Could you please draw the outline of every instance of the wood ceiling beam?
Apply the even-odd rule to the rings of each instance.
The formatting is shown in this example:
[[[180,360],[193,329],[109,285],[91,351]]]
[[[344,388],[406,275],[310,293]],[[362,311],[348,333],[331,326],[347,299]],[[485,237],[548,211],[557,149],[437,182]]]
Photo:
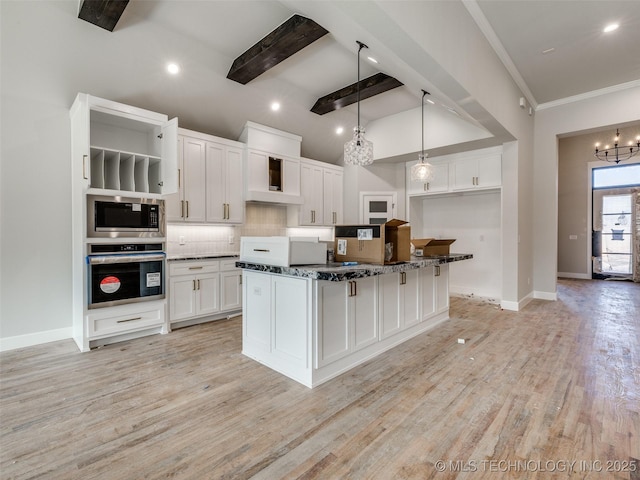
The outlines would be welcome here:
[[[242,84],[246,84],[271,68],[328,33],[328,31],[310,19],[298,15],[294,15],[238,57],[234,61],[227,75],[228,78]]]
[[[311,112],[322,115],[347,106],[357,102],[357,89],[358,81],[348,86],[329,94],[319,98],[311,109]],[[360,81],[360,101],[390,90],[403,85],[400,81],[383,73],[378,73]]]
[[[113,31],[129,1],[130,0],[83,0],[80,7],[78,18],[82,19],[110,31]]]

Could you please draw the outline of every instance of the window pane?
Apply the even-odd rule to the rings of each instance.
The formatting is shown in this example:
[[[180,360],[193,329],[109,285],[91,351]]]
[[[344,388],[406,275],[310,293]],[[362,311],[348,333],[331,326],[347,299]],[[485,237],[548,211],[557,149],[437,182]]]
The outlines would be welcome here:
[[[593,188],[603,188],[620,187],[640,185],[640,164],[631,164],[629,165],[625,165],[597,168],[593,169]]]
[[[369,212],[372,213],[385,213],[387,212],[388,204],[386,201],[370,201],[369,204]]]

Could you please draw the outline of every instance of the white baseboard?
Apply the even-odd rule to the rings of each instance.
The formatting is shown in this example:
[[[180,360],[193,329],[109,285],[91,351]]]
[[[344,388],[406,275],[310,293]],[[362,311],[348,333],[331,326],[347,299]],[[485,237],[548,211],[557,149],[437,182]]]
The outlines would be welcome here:
[[[513,311],[519,311],[523,309],[534,297],[532,293],[529,293],[528,295],[516,302],[512,301],[507,301],[503,300],[500,304],[502,309]]]
[[[581,279],[590,280],[592,275],[588,274],[575,273],[567,272],[557,272],[557,277],[562,278]]]
[[[557,301],[557,292],[548,292],[534,291],[533,296],[536,299],[548,300],[553,301]]]
[[[3,338],[0,338],[0,351],[5,351],[28,347],[61,340],[72,339],[73,335],[73,330],[71,326],[67,328],[64,328],[40,332]]]

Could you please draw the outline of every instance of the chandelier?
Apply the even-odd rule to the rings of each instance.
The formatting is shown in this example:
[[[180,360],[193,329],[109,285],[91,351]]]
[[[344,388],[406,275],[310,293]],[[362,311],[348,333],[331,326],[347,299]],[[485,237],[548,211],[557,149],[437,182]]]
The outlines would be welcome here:
[[[421,137],[422,141],[421,146],[421,152],[419,155],[419,162],[412,166],[410,176],[412,181],[417,181],[426,182],[432,177],[432,165],[425,161],[428,155],[424,151],[424,97],[430,93],[422,89],[423,94],[421,107],[422,109],[422,118]]]
[[[354,134],[352,139],[344,144],[344,163],[349,165],[364,166],[369,165],[373,163],[373,145],[371,141],[366,140],[364,136],[365,130],[360,124],[360,51],[364,48],[369,47],[360,41],[356,41],[359,46],[358,51],[357,84],[357,125],[354,129]]]
[[[616,135],[614,139],[614,146],[605,145],[603,150],[599,149],[600,143],[595,143],[595,156],[600,160],[610,162],[614,162],[617,164],[621,161],[627,160],[638,153],[640,149],[640,135],[636,139],[636,146],[633,145],[633,141],[629,141],[628,146],[619,146],[620,133],[618,129],[616,129]]]

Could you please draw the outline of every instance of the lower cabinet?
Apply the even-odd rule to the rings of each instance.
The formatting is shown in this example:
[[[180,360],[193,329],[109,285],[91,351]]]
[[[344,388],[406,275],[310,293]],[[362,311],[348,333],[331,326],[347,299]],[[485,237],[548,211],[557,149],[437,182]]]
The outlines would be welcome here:
[[[361,279],[339,282],[319,281],[317,288],[317,304],[318,312],[317,316],[318,344],[317,366],[323,366],[378,341],[377,295],[378,296],[377,277],[367,277]]]
[[[314,387],[433,327],[448,318],[448,264],[341,281],[328,281],[250,270],[243,270],[243,354],[309,387]]]
[[[421,321],[420,310],[420,296],[419,269],[387,274],[379,276],[379,287],[380,293],[379,298],[380,334],[381,338],[387,338]]]
[[[422,268],[420,271],[420,284],[421,310],[422,308],[421,316],[422,320],[426,320],[438,314],[449,310],[449,266],[446,264]]]
[[[93,340],[111,336],[126,334],[141,330],[153,328],[158,328],[161,333],[166,333],[167,331],[165,324],[165,301],[159,301],[141,302],[117,306],[101,309],[91,310],[87,316],[88,326],[88,335],[89,340]]]
[[[241,306],[241,270],[235,267],[235,259],[231,268],[231,261],[209,260],[199,261],[171,261],[169,268],[169,321],[173,323],[214,315],[232,310],[240,310]]]

